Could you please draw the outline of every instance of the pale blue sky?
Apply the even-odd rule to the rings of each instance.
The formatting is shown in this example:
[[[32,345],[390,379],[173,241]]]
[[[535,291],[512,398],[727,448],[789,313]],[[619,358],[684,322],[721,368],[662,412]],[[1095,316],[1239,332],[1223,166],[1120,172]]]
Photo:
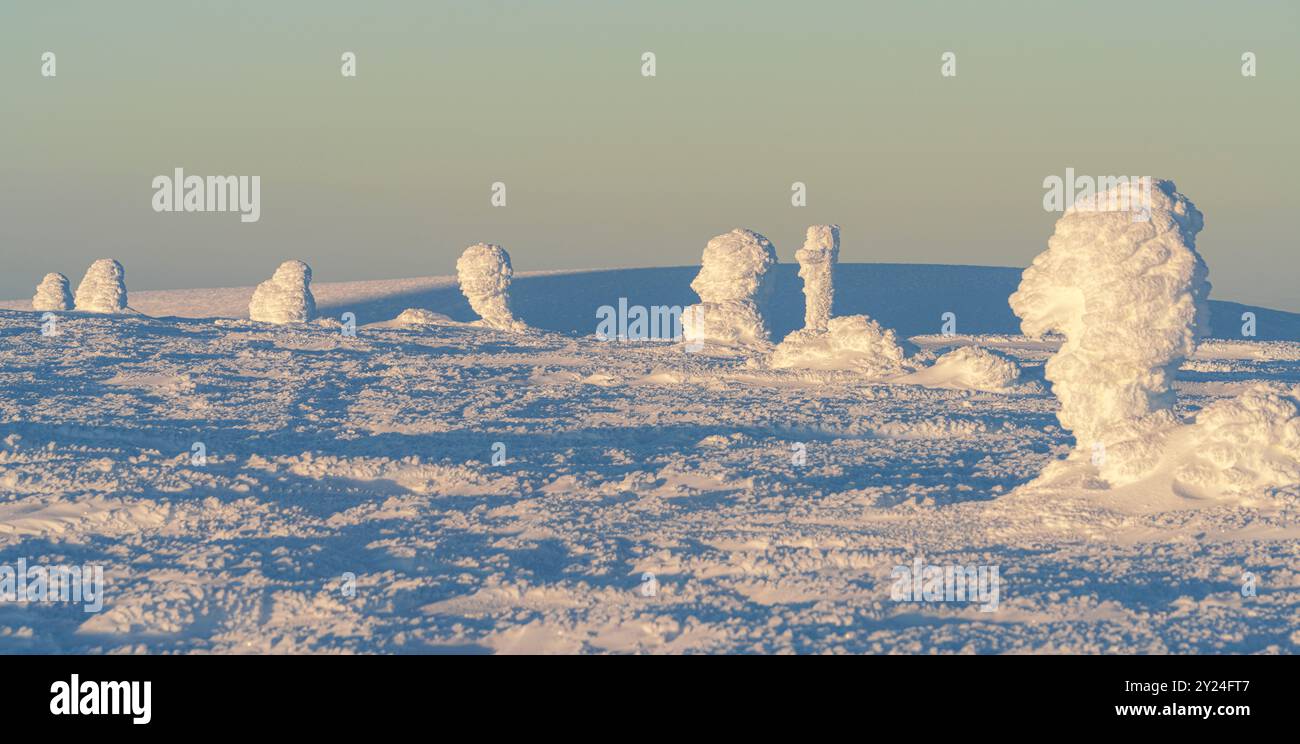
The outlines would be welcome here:
[[[504,244],[519,269],[692,264],[711,236],[740,225],[766,234],[789,262],[808,224],[837,221],[843,228],[842,260],[1023,265],[1044,248],[1056,216],[1042,211],[1042,178],[1055,173],[1171,177],[1207,216],[1200,242],[1218,297],[1299,311],[1295,175],[1300,164],[1300,4],[1292,2],[924,2],[910,3],[721,1],[591,2],[22,2],[0,5],[0,157],[0,298],[26,297],[46,271],[62,271],[76,283],[92,258],[121,258],[133,289],[254,284],[287,257],[306,259],[320,281],[452,273],[458,252],[478,240]],[[150,209],[151,179],[178,166],[194,173],[262,176],[262,220],[244,225],[234,214],[157,214]],[[344,50],[359,54],[356,79],[338,74]],[[58,54],[58,77],[39,76],[43,51]],[[957,53],[958,77],[940,77],[940,54]],[[808,184],[808,207],[790,206],[792,181]],[[491,208],[489,186],[507,183],[508,207]],[[642,52],[656,52],[658,77],[640,76]],[[1258,77],[1239,74],[1244,50],[1258,55]]]

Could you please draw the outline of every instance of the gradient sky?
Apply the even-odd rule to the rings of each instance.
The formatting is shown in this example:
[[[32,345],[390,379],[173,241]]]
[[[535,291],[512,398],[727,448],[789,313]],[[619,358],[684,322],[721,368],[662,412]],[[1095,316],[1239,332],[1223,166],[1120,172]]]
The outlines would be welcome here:
[[[503,244],[519,270],[695,264],[708,238],[740,225],[767,235],[790,262],[808,224],[834,222],[842,226],[842,260],[1024,266],[1045,247],[1057,215],[1042,211],[1043,179],[1050,174],[1151,175],[1173,179],[1207,216],[1198,246],[1210,267],[1215,297],[1300,311],[1297,176],[1300,171],[1300,2],[837,2],[748,0],[297,2],[9,2],[0,14],[0,298],[29,297],[43,273],[60,270],[77,283],[92,258],[122,259],[131,289],[248,285],[263,280],[286,258],[304,258],[320,281],[450,274],[462,248],[479,240]],[[151,211],[152,178],[180,166],[193,175],[261,175],[262,221],[244,225],[235,214],[159,214]],[[490,207],[490,183],[507,183],[508,207]],[[808,207],[790,206],[792,181],[808,184]],[[339,75],[344,50],[358,54],[358,77]],[[957,53],[958,77],[940,77],[940,55]],[[640,76],[642,52],[657,53],[657,78]],[[57,78],[39,75],[44,51],[57,53]],[[1258,77],[1240,75],[1242,52],[1258,55]]]

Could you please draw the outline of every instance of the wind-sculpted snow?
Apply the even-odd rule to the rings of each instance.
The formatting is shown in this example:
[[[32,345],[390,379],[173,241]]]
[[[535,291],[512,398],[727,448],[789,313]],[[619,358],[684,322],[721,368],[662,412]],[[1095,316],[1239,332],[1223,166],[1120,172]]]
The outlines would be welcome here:
[[[1175,472],[1176,483],[1197,496],[1228,495],[1237,496],[1256,495],[1264,488],[1294,486],[1300,483],[1300,386],[1286,388],[1274,385],[1257,385],[1237,397],[1218,401],[1199,412],[1189,432],[1191,443]]]
[[[422,308],[408,308],[398,315],[391,323],[396,326],[418,326],[452,322],[447,316]]]
[[[832,278],[835,264],[838,260],[839,248],[839,228],[835,225],[816,225],[808,228],[804,246],[796,252],[796,259],[800,266],[799,275],[804,281],[805,309],[805,330],[825,331],[831,318],[833,299]]]
[[[1037,337],[1053,331],[1065,336],[1061,349],[1047,364],[1044,372],[1060,402],[1060,424],[1075,434],[1077,448],[1090,451],[1096,442],[1105,445],[1113,428],[1173,407],[1171,380],[1179,365],[1194,352],[1197,340],[1208,330],[1208,270],[1195,248],[1195,237],[1203,225],[1201,212],[1168,181],[1152,182],[1149,219],[1139,219],[1135,212],[1103,208],[1114,201],[1136,199],[1127,180],[1118,187],[1075,204],[1060,219],[1046,249],[1024,273],[1020,287],[1008,300],[1026,334]]]
[[[839,228],[835,225],[815,225],[808,228],[804,246],[796,252],[800,276],[804,281],[805,327],[789,334],[777,346],[768,360],[769,366],[776,369],[793,368],[820,370],[852,370],[869,379],[885,379],[905,372],[907,350],[897,342],[895,331],[883,328],[878,322],[864,315],[832,318],[833,292],[832,278],[839,251]]]
[[[97,260],[91,264],[78,287],[75,298],[75,309],[79,311],[98,313],[120,313],[126,310],[128,300],[123,266],[117,260],[105,258]]]
[[[1208,327],[1208,269],[1195,250],[1195,237],[1203,225],[1201,213],[1167,181],[1155,181],[1151,190],[1150,221],[1137,219],[1129,212],[1099,210],[1091,201],[1068,211],[1061,219],[1045,253],[1037,257],[1009,302],[1029,335],[1060,331],[1066,340],[1045,366],[1045,374],[1060,402],[1059,421],[1075,435],[1075,455],[1047,467],[1038,484],[1084,482],[1094,472],[1102,488],[1142,492],[1147,502],[1184,495],[1245,501],[1300,482],[1300,427],[1295,390],[1255,387],[1238,397],[1219,400],[1186,422],[1176,413],[1172,380]],[[1111,199],[1109,193],[1097,195],[1096,200]]]
[[[38,311],[67,311],[74,309],[74,302],[71,292],[68,278],[60,273],[47,273],[37,288],[32,301],[32,309]]]
[[[774,369],[793,368],[833,370],[853,370],[870,379],[884,379],[904,372],[906,352],[898,342],[893,329],[884,329],[876,321],[861,315],[830,318],[825,330],[804,329],[791,333],[774,349],[768,364]]]
[[[281,264],[270,279],[258,285],[249,304],[249,316],[251,320],[276,324],[301,323],[313,320],[316,315],[316,303],[310,287],[312,272],[307,264],[298,260],[288,260]]]
[[[527,327],[515,318],[510,304],[509,289],[513,271],[508,253],[499,245],[480,243],[468,247],[458,259],[456,266],[460,289],[485,326],[502,330],[523,330]]]
[[[1250,500],[1277,488],[1300,485],[1300,387],[1257,384],[1236,397],[1220,399],[1198,412],[1192,421],[1184,424],[1166,411],[1113,430],[1105,447],[1098,449],[1092,458],[1100,476],[1112,487],[1139,483],[1152,492],[1167,488],[1180,495],[1206,499],[1227,498]]]
[[[683,336],[688,342],[716,344],[730,346],[766,346],[770,344],[768,327],[762,316],[762,307],[770,295],[769,269],[777,262],[775,249],[765,237],[751,230],[737,229],[709,240],[704,251],[700,270],[690,286],[702,301],[685,309],[682,316]]]
[[[0,314],[0,563],[102,564],[107,580],[101,613],[57,603],[0,611],[0,653],[301,653],[487,651],[850,653],[1300,653],[1300,593],[1262,589],[1294,585],[1300,489],[1293,477],[1300,343],[1235,341],[1199,349],[1193,380],[1179,380],[1179,397],[1205,420],[1166,450],[1169,483],[1138,481],[1125,499],[1071,486],[1044,493],[1021,488],[1073,442],[1052,418],[1056,401],[1043,385],[1021,383],[1009,394],[873,381],[855,375],[762,369],[723,348],[684,353],[673,344],[609,344],[582,334],[509,334],[456,321],[407,327],[360,326],[354,338],[319,322],[274,327],[239,319],[169,319],[71,314],[50,337],[27,309]],[[965,602],[895,602],[892,571],[923,556],[927,563],[1001,566],[1002,602],[988,614]],[[1212,468],[1241,483],[1292,481],[1255,495],[1261,509],[1195,497]],[[962,336],[1034,370],[1055,348],[1020,336]],[[919,356],[951,349],[953,337],[918,338]],[[1240,577],[1247,568],[1259,578],[1260,596],[1242,596]],[[1261,380],[1275,381],[1267,394],[1248,391]]]
[[[1020,380],[1020,368],[1015,361],[1003,355],[978,346],[962,346],[937,358],[933,364],[903,378],[896,378],[895,381],[934,387],[946,387],[994,392],[1007,392]]]

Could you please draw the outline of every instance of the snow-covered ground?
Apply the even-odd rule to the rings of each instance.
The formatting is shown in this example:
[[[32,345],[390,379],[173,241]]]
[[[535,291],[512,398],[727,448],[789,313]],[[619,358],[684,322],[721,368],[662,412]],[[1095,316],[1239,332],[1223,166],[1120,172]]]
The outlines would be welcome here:
[[[1300,652],[1300,484],[1220,503],[1158,490],[1112,492],[1026,487],[1048,464],[1073,449],[1041,370],[1057,344],[1024,338],[1008,305],[1019,269],[843,263],[835,269],[835,315],[867,314],[932,359],[956,346],[978,344],[1017,361],[1021,377],[999,392],[976,391],[940,366],[881,383],[836,370],[770,369],[742,355],[660,341],[599,341],[593,335],[601,305],[690,305],[696,267],[515,274],[510,290],[514,315],[533,330],[518,334],[477,326],[454,277],[311,285],[321,320],[279,327],[246,321],[252,288],[129,292],[134,315],[63,314],[49,336],[27,301],[0,304],[0,421],[0,563],[103,564],[108,575],[104,608],[0,602],[0,651],[429,652],[446,651],[847,652]],[[1211,301],[1213,335],[1177,374],[1178,413],[1185,415],[1261,382],[1300,385],[1300,315]],[[974,602],[894,601],[892,571],[919,559],[928,565],[997,566],[1001,578],[997,607],[986,613]],[[777,264],[768,322],[775,342],[804,324],[803,295],[794,264]],[[413,306],[447,317],[411,327],[388,322]],[[1240,339],[1241,313],[1255,312],[1258,338]],[[945,312],[955,313],[958,336],[938,336]],[[355,313],[357,336],[343,335],[337,318]],[[206,464],[191,459],[195,442],[204,444]]]

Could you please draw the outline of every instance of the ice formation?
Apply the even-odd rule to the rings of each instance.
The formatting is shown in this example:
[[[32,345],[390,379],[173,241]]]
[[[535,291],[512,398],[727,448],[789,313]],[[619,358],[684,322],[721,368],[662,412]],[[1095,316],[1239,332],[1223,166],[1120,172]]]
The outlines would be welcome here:
[[[37,311],[65,311],[73,309],[74,303],[70,288],[69,280],[62,273],[47,273],[37,288],[35,295],[32,300],[32,308]]]
[[[1060,351],[1047,362],[1044,372],[1061,404],[1058,416],[1062,426],[1074,433],[1078,449],[1089,450],[1112,439],[1112,431],[1162,411],[1166,420],[1174,402],[1170,379],[1208,326],[1208,270],[1195,248],[1195,237],[1203,225],[1202,213],[1168,181],[1151,183],[1149,219],[1139,220],[1132,211],[1102,211],[1095,206],[1116,196],[1111,190],[1078,202],[1059,219],[1046,251],[1035,258],[1009,302],[1027,336],[1058,332],[1065,337]],[[1128,198],[1129,180],[1118,185],[1119,198]]]
[[[804,283],[805,307],[805,328],[810,330],[825,331],[830,320],[833,297],[832,275],[834,264],[838,261],[839,245],[839,228],[835,225],[816,225],[808,228],[804,246],[795,253],[800,267],[799,274]]]
[[[683,336],[687,342],[707,342],[728,345],[770,345],[768,329],[762,315],[761,308],[771,290],[767,272],[776,262],[776,252],[770,241],[758,233],[743,229],[736,229],[709,240],[704,251],[700,271],[690,286],[702,301],[685,309],[682,315]]]
[[[279,324],[308,322],[316,316],[316,308],[314,298],[310,288],[312,274],[309,265],[299,260],[289,260],[282,263],[271,278],[256,287],[249,305],[249,316],[251,320]]]
[[[515,318],[510,307],[509,288],[513,273],[509,255],[500,245],[480,243],[467,248],[457,261],[457,271],[460,288],[474,311],[481,317],[483,325],[502,330],[521,330],[527,327]]]
[[[873,378],[884,378],[905,372],[905,349],[897,342],[895,330],[882,328],[877,322],[863,315],[830,318],[825,331],[805,329],[791,333],[775,349],[768,362],[772,368],[793,368],[835,370],[853,370]]]
[[[99,313],[120,313],[127,309],[127,292],[125,284],[125,272],[120,262],[106,258],[97,260],[91,264],[76,291],[75,309],[79,311]]]

